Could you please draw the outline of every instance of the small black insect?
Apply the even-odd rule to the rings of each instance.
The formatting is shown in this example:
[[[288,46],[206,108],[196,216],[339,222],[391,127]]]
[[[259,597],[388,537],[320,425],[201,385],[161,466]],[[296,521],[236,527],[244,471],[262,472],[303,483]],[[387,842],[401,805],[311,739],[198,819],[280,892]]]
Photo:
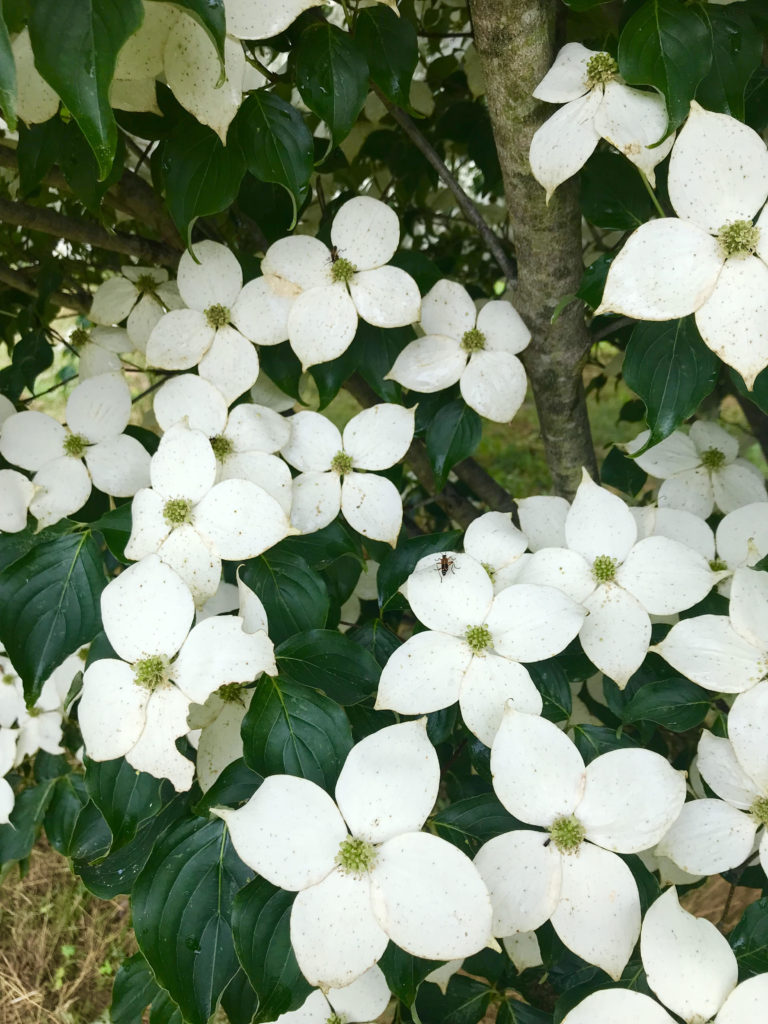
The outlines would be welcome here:
[[[551,842],[551,836],[550,836],[544,841],[543,845],[545,848],[549,846]]]
[[[439,572],[441,582],[446,575],[450,572],[455,573],[455,558],[444,553],[436,559],[435,568]]]
[[[330,248],[331,262],[334,263],[340,258],[338,247],[333,244]]]

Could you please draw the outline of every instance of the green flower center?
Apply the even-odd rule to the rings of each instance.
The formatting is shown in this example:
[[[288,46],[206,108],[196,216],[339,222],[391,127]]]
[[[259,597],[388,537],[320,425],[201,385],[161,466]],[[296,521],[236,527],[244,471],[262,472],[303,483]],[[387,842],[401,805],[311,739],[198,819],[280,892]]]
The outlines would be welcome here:
[[[593,578],[599,583],[606,583],[614,580],[618,566],[618,559],[605,555],[600,555],[594,561],[592,569]]]
[[[34,718],[39,717],[43,710],[35,706],[31,708],[27,709],[26,713],[30,718]]]
[[[561,853],[572,854],[578,850],[585,837],[585,828],[575,816],[562,817],[555,820],[549,830],[552,842]]]
[[[608,52],[600,52],[593,55],[587,63],[587,80],[590,86],[594,87],[599,84],[604,84],[614,79],[617,74],[619,69],[616,61]]]
[[[141,274],[136,282],[136,286],[139,292],[143,294],[149,292],[154,292],[158,284],[150,274]]]
[[[333,458],[331,462],[331,470],[342,477],[352,472],[353,466],[352,457],[343,451],[339,451]]]
[[[340,844],[339,850],[335,858],[335,862],[343,873],[360,877],[370,871],[374,865],[377,857],[377,851],[373,844],[359,838],[349,837]]]
[[[166,659],[158,655],[154,655],[134,663],[134,679],[137,685],[150,691],[154,691],[166,682],[168,677],[168,665]]]
[[[224,435],[217,435],[210,439],[211,446],[217,461],[223,464],[234,451],[234,446],[232,441]]]
[[[187,523],[191,521],[191,515],[192,503],[186,499],[170,499],[165,504],[163,510],[163,515],[167,523],[173,527]]]
[[[724,561],[718,558],[710,560],[709,565],[710,569],[714,572],[726,571],[728,568],[728,564]]]
[[[8,674],[4,674],[2,678],[2,682],[7,685],[12,685],[15,680],[15,676],[9,673]]]
[[[470,647],[474,654],[481,654],[491,643],[491,634],[488,628],[484,624],[479,626],[468,626],[465,633],[465,640]]]
[[[493,583],[495,582],[496,570],[492,568],[492,566],[485,562],[480,563]]]
[[[751,807],[749,812],[761,825],[768,825],[768,797],[758,797]]]
[[[717,233],[717,238],[722,255],[726,258],[735,257],[742,257],[754,254],[760,238],[760,229],[750,221],[740,220],[722,226]]]
[[[204,314],[209,325],[214,328],[221,328],[227,325],[230,319],[230,310],[226,307],[220,304],[214,304],[206,309]]]
[[[725,463],[726,458],[724,452],[716,448],[710,448],[701,453],[701,462],[703,466],[710,470],[716,470],[722,468]]]
[[[485,334],[476,328],[472,328],[463,334],[460,346],[466,352],[471,353],[484,350],[486,346],[486,338]]]
[[[76,348],[80,347],[87,343],[90,339],[90,332],[84,328],[78,327],[70,333],[69,341],[72,346]]]
[[[336,257],[334,260],[332,257],[331,274],[332,280],[336,283],[348,284],[357,271],[357,267],[348,260],[342,257]]]
[[[228,683],[220,687],[216,692],[217,696],[225,703],[237,703],[245,707],[243,696],[244,687],[241,684],[235,683]]]
[[[89,443],[86,437],[82,435],[69,433],[65,438],[63,444],[63,450],[65,455],[77,458],[83,457],[82,456]]]
[[[334,1012],[327,1018],[325,1024],[345,1024],[347,1018],[339,1015]]]

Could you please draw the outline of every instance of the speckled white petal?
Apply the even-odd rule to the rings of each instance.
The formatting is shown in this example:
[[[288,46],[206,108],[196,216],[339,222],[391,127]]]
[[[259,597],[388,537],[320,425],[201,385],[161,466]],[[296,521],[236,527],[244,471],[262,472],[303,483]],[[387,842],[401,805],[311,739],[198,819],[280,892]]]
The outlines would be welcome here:
[[[532,93],[535,98],[550,103],[566,103],[585,94],[589,88],[587,77],[587,64],[597,51],[591,50],[576,42],[566,44],[560,49],[552,66]]]
[[[59,422],[46,414],[35,411],[24,411],[9,415],[4,421],[0,430],[0,454],[10,463],[23,469],[34,471],[39,469],[48,462],[63,455],[63,446],[67,432]]]
[[[601,136],[632,162],[645,174],[652,186],[656,186],[654,169],[669,154],[675,140],[674,133],[657,146],[652,146],[665,136],[667,128],[667,112],[663,97],[655,92],[644,92],[614,80],[606,83],[603,100],[595,116],[595,127]]]
[[[138,561],[147,555],[156,552],[172,529],[163,516],[164,499],[150,488],[144,488],[137,492],[132,503],[132,525],[131,534],[125,549],[126,556],[130,559]]]
[[[282,447],[281,452],[286,461],[303,473],[312,472],[327,472],[330,468],[332,458],[342,450],[342,436],[339,430],[327,417],[315,412],[301,411],[290,419],[291,434],[289,442]]]
[[[578,634],[584,620],[584,608],[562,592],[553,587],[515,583],[497,594],[486,621],[498,653],[516,661],[533,662],[554,656],[562,651]]]
[[[107,440],[120,434],[128,423],[131,409],[131,397],[130,390],[121,374],[110,373],[91,378],[77,385],[70,395],[66,407],[66,420],[72,433],[82,435],[92,443]]]
[[[410,390],[428,394],[450,387],[458,381],[467,363],[466,353],[460,348],[455,339],[444,335],[433,335],[429,334],[408,344],[398,356],[386,377],[399,383]]]
[[[472,355],[461,377],[460,388],[462,396],[467,404],[480,415],[494,422],[507,423],[514,417],[525,397],[527,386],[527,378],[522,364],[517,357],[506,352],[482,351]]]
[[[214,720],[202,728],[197,749],[196,774],[202,790],[206,792],[214,783],[226,766],[243,755],[243,748],[240,730],[243,719],[249,707],[254,690],[242,690],[235,699],[224,702],[215,698],[220,709]]]
[[[747,257],[726,259],[715,288],[696,312],[696,324],[707,346],[743,376],[748,388],[752,388],[756,377],[768,363],[768,268],[758,257]]]
[[[362,473],[354,472],[343,478],[341,489],[341,510],[348,523],[359,533],[374,540],[387,542],[394,547],[397,542],[402,522],[402,500],[399,492],[393,483],[385,477],[370,473]]]
[[[492,745],[508,702],[518,710],[532,714],[540,714],[542,709],[542,699],[527,670],[522,665],[489,652],[483,657],[473,658],[465,674],[459,699],[462,717],[467,728],[488,747]]]
[[[768,974],[764,973],[744,981],[735,988],[728,997],[717,1015],[714,1024],[762,1024],[768,1014]]]
[[[363,271],[381,267],[392,258],[399,242],[400,228],[396,213],[382,201],[367,196],[359,196],[344,203],[334,218],[331,228],[331,243],[338,248],[340,257],[347,259],[359,270]]]
[[[683,675],[699,685],[716,692],[741,693],[760,681],[764,673],[761,660],[761,652],[741,637],[733,628],[728,617],[705,615],[682,620],[673,627],[662,642],[653,649]]]
[[[150,774],[157,778],[168,778],[178,792],[184,792],[191,787],[194,777],[194,764],[178,752],[174,741],[188,732],[187,717],[189,701],[176,687],[169,685],[152,692],[147,706],[145,727],[138,741],[126,755],[127,762],[137,770]]]
[[[718,873],[736,867],[745,860],[753,849],[757,823],[750,816],[721,800],[705,798],[691,801],[685,804],[677,820],[659,843],[655,852],[670,859],[683,870],[696,874],[708,875]]]
[[[717,241],[695,224],[674,218],[662,218],[645,223],[632,234],[610,267],[601,304],[595,313],[616,312],[638,319],[665,321],[688,315],[699,309],[713,293],[724,262]]]
[[[765,652],[768,645],[768,573],[748,568],[738,568],[732,579],[729,613],[732,626],[741,637],[760,651]]]
[[[726,464],[734,461],[738,454],[739,447],[737,439],[720,425],[712,421],[699,419],[692,424],[689,431],[689,436],[699,454],[714,448],[718,450],[724,455]]]
[[[98,345],[89,342],[79,347],[78,352],[79,359],[78,368],[78,374],[80,381],[106,374],[120,373],[122,364],[119,357]]]
[[[276,345],[288,339],[288,317],[293,301],[293,297],[280,295],[271,287],[267,278],[263,276],[247,283],[240,293],[231,310],[231,320],[235,327],[252,342],[259,345]]]
[[[761,795],[759,782],[750,778],[735,755],[732,743],[727,739],[715,736],[705,728],[702,732],[698,747],[696,765],[700,774],[717,796],[740,810],[749,810],[756,798]],[[731,725],[731,718],[729,714],[729,730]],[[761,723],[756,723],[759,732]],[[754,693],[758,686],[748,693]]]
[[[211,490],[216,474],[216,460],[207,435],[197,430],[190,430],[185,424],[176,424],[165,433],[151,462],[150,470],[152,486],[163,499],[185,498],[195,503]]]
[[[704,519],[711,515],[714,504],[714,494],[710,474],[708,470],[701,466],[695,469],[683,471],[663,481],[658,491],[658,503],[661,508],[670,508],[683,510]]]
[[[591,563],[599,556],[607,556],[623,562],[637,538],[637,527],[633,517],[624,501],[593,482],[584,469],[582,479],[566,519],[565,532],[568,547],[580,553]]]
[[[14,470],[2,469],[0,473],[0,533],[14,533],[22,531],[26,525],[28,508],[34,493],[34,485],[25,476]]]
[[[695,469],[701,465],[700,454],[691,438],[681,431],[674,431],[671,435],[638,456],[634,460],[645,472],[660,479],[664,479],[682,472]],[[650,432],[645,430],[625,446],[628,453],[632,454],[640,449],[646,442]]]
[[[323,0],[259,0],[259,4],[254,4],[253,0],[227,0],[227,32],[239,39],[263,39],[272,37],[287,28],[303,11],[319,4]]]
[[[512,564],[526,551],[527,541],[525,536],[512,522],[510,513],[488,512],[476,519],[467,527],[464,538],[464,546],[466,553],[482,564],[482,562],[494,568]]]
[[[390,265],[356,273],[349,283],[350,294],[360,318],[373,325],[384,328],[402,327],[418,322],[420,314],[421,298],[417,284],[409,274],[399,268]]]
[[[728,514],[721,520],[716,531],[716,542],[718,555],[732,568],[745,565],[749,566],[753,565],[768,553],[768,508],[763,500],[743,506]]]
[[[544,845],[548,836],[544,833],[521,829],[493,838],[480,849],[474,862],[490,894],[493,910],[492,932],[497,937],[515,932],[528,932],[540,926],[551,917],[560,897],[562,856],[552,844]]]
[[[217,330],[211,346],[199,362],[198,368],[200,376],[206,379],[222,393],[227,402],[232,402],[254,384],[259,374],[259,363],[257,351],[251,343],[232,327],[226,326]]]
[[[715,556],[715,543],[713,531],[706,522],[699,517],[685,510],[668,508],[657,508],[647,506],[630,509],[638,526],[638,536],[640,540],[652,536],[666,537],[697,552],[709,563]]]
[[[641,934],[641,954],[649,985],[662,1002],[686,1021],[712,1019],[738,981],[737,960],[726,939],[711,922],[688,913],[679,905],[676,890],[672,888],[663,893],[646,912]]]
[[[595,116],[602,101],[602,89],[593,89],[585,96],[572,100],[553,114],[536,132],[532,138],[529,155],[530,166],[534,177],[546,190],[546,202],[560,184],[577,173],[586,162],[599,142],[600,136],[594,126]]]
[[[4,395],[0,395],[0,426],[11,416],[15,414],[16,410],[14,404]]]
[[[447,962],[428,974],[424,980],[430,983],[434,983],[438,987],[444,996],[451,979],[462,967],[464,958],[459,958]]]
[[[319,239],[306,235],[292,235],[278,240],[268,248],[261,265],[261,269],[270,286],[278,295],[293,299],[302,292],[317,287],[330,286],[332,282],[330,269],[332,261],[330,251]]]
[[[764,794],[768,794],[768,682],[763,681],[745,693],[739,695],[734,702],[728,717],[729,736],[736,758],[743,769],[752,781]]]
[[[335,857],[341,843],[347,836],[347,829],[335,804],[329,795],[316,784],[304,779],[286,775],[274,775],[267,778],[244,806],[237,810],[218,808],[215,813],[226,822],[235,850],[245,863],[273,884],[290,891],[305,889],[321,881],[333,870]]]
[[[157,555],[151,554],[125,570],[104,589],[101,599],[102,618],[105,632],[113,648],[120,657],[131,663],[155,655],[171,657],[179,650],[191,626],[194,613],[194,603],[188,588],[174,571],[162,562]]]
[[[740,220],[751,220],[762,206],[768,194],[768,153],[764,142],[754,130],[730,116],[705,110],[693,101],[688,119],[679,134],[670,160],[668,185],[670,199],[679,217],[693,222],[714,235],[726,223]]]
[[[343,988],[330,988],[327,994],[328,1001],[336,1013],[351,1024],[357,1022],[372,1021],[378,1018],[386,1009],[390,1000],[389,986],[381,969],[374,965],[354,982]],[[326,1024],[324,1019],[320,1024]]]
[[[406,832],[416,832],[421,829],[436,801],[440,779],[440,765],[435,751],[426,734],[426,717],[415,721],[389,726],[368,736],[354,746],[348,755],[337,782],[335,793],[338,806],[352,834],[377,845]]]
[[[201,312],[213,305],[221,305],[229,309],[234,303],[242,289],[242,271],[236,257],[225,245],[208,240],[193,243],[194,257],[186,250],[180,259],[177,276],[177,283],[181,297],[188,307]]]
[[[462,639],[439,632],[425,631],[413,636],[393,652],[381,674],[376,701],[376,709],[392,709],[404,714],[425,714],[448,707],[458,700],[465,673],[473,659],[472,651]]]
[[[291,434],[291,425],[290,421],[268,407],[243,402],[232,410],[225,432],[226,437],[232,441],[236,452],[254,451],[268,453],[276,452],[288,444]]]
[[[545,547],[566,547],[565,524],[570,505],[566,499],[558,496],[535,496],[517,500],[518,508],[522,530],[528,540],[529,549],[534,552]]]
[[[200,607],[215,594],[220,582],[222,570],[221,560],[212,543],[204,537],[190,524],[183,524],[173,529],[156,549],[160,558],[176,572],[187,586],[192,594],[196,607]]]
[[[616,573],[616,583],[632,594],[650,614],[662,615],[675,613],[688,608],[705,598],[714,584],[715,577],[704,556],[679,542],[662,536],[654,536],[638,541]]]
[[[530,824],[549,826],[556,818],[573,814],[584,793],[586,774],[584,762],[575,745],[557,726],[538,716],[523,713],[507,706],[491,750],[491,766],[494,788],[503,805],[518,819]]]
[[[163,305],[151,294],[144,294],[130,312],[126,324],[126,330],[131,346],[141,352],[146,353],[147,345],[150,335],[165,312]]]
[[[454,281],[443,279],[435,284],[422,301],[421,325],[426,335],[445,336],[460,342],[464,334],[476,326],[477,312],[474,302],[464,286]]]
[[[343,284],[332,285],[309,289],[298,297],[292,307],[288,318],[289,340],[292,348],[300,360],[303,369],[338,357],[349,347],[357,330],[358,318],[357,309]]]
[[[180,309],[169,312],[159,320],[148,338],[146,348],[147,365],[168,369],[185,370],[196,366],[213,342],[216,331],[208,323],[203,313],[195,309]]]
[[[201,533],[210,539],[223,559],[236,560],[254,557],[276,544],[291,532],[288,520],[283,509],[268,493],[248,480],[228,479],[216,484],[195,507],[194,524]]]
[[[585,841],[576,853],[562,857],[562,878],[560,900],[551,918],[555,930],[566,946],[588,962],[600,967],[614,979],[618,980],[631,955],[640,932],[641,914],[637,885],[629,868],[616,854],[601,849]]]
[[[439,567],[443,552],[421,558],[408,580],[408,600],[415,615],[428,628],[463,637],[468,626],[478,625],[484,622],[493,602],[493,585],[488,574],[481,564],[469,555],[446,552],[454,563],[444,576]]]
[[[117,497],[126,497],[133,496],[141,489],[149,486],[151,457],[138,440],[128,435],[123,434],[91,446],[85,450],[84,459],[95,487],[107,494]]]
[[[596,585],[591,568],[582,555],[567,548],[557,547],[547,547],[539,550],[523,560],[521,567],[515,578],[515,583],[533,584],[556,588],[566,594],[576,603],[580,603],[595,590]]]
[[[259,452],[246,452],[229,456],[219,470],[219,480],[232,479],[248,480],[261,488],[274,498],[286,514],[290,516],[292,500],[292,477],[287,464],[277,457]]]
[[[504,352],[515,356],[523,351],[530,342],[531,334],[524,322],[511,303],[505,300],[491,300],[482,307],[477,317],[477,328],[485,335],[487,350],[494,352]]]
[[[256,383],[252,386],[250,394],[253,401],[257,403],[268,407],[278,412],[284,412],[292,410],[296,403],[295,399],[281,390],[261,369]]]
[[[749,504],[766,501],[766,484],[761,474],[755,472],[755,466],[740,459],[712,473],[712,486],[716,505],[722,512],[729,513]]]
[[[94,295],[88,316],[93,323],[107,325],[118,324],[128,316],[139,297],[139,292],[136,285],[122,276],[116,276],[106,280],[97,290]]]
[[[520,973],[530,967],[542,966],[543,962],[538,940],[534,931],[526,931],[503,937],[502,942],[504,948],[516,968]]]
[[[307,472],[301,474],[293,479],[293,486],[290,519],[291,525],[301,533],[312,533],[326,526],[335,519],[341,509],[341,481],[336,473]]]
[[[400,948],[416,956],[442,960],[469,956],[485,947],[491,937],[492,911],[490,897],[477,869],[465,854],[449,843],[430,834],[413,832],[390,839],[379,848],[377,859],[371,874],[371,899],[375,916],[383,929]]]
[[[250,683],[264,672],[277,673],[272,643],[262,630],[250,634],[243,630],[243,620],[237,616],[216,616],[205,620],[194,627],[185,642],[172,668],[174,682],[190,700],[202,704],[213,692],[226,683]]]
[[[363,410],[349,421],[344,429],[342,437],[344,450],[352,459],[354,468],[366,470],[382,470],[392,466],[405,456],[413,438],[415,409],[394,404],[382,403]]]
[[[613,989],[594,992],[572,1009],[562,1020],[562,1024],[615,1024],[619,1021],[630,1021],[634,1024],[675,1024],[673,1018],[656,1002],[644,994],[629,990],[619,989]]]
[[[169,4],[157,4],[151,3],[146,6],[142,23],[137,32],[130,36],[119,52],[116,63],[115,76],[120,79],[133,84],[137,81],[161,75],[163,70],[163,49],[171,27],[180,15],[179,10]],[[130,268],[144,270],[148,268]]]
[[[109,87],[109,102],[116,109],[135,112],[148,112],[161,115],[161,111],[157,103],[156,92],[156,79],[152,78],[133,81],[127,81],[114,78]]]
[[[16,109],[19,118],[29,124],[33,124],[45,122],[55,115],[59,106],[59,97],[38,72],[36,68],[28,30],[25,26],[10,44],[16,68],[16,82],[17,86]]]
[[[596,758],[586,767],[586,783],[584,796],[576,811],[577,816],[585,828],[587,839],[606,849],[621,853],[636,853],[655,845],[678,817],[686,798],[685,772],[674,770],[665,758],[651,751],[638,749],[621,749],[608,752]]]
[[[648,613],[632,594],[613,583],[601,584],[583,603],[587,610],[587,614],[579,633],[582,648],[594,665],[623,689],[630,678],[643,662],[649,647],[651,636],[651,623]]]
[[[15,795],[12,788],[5,778],[0,778],[0,824],[6,824],[9,822],[11,813],[15,804]]]
[[[135,684],[132,667],[113,658],[94,662],[84,671],[82,692],[78,706],[78,720],[87,755],[94,761],[108,760],[125,755],[137,742],[144,728],[150,691]]]
[[[77,511],[84,505],[91,493],[91,480],[85,466],[80,459],[64,456],[45,464],[35,475],[32,481],[35,491],[29,510],[37,520],[38,529],[42,529]]]
[[[242,44],[228,36],[224,41],[226,79],[221,83],[221,66],[217,51],[208,33],[198,22],[189,17],[178,19],[171,30],[164,50],[164,68],[167,84],[180,104],[200,122],[213,129],[225,145],[227,140],[227,131],[242,101],[242,84],[246,64]]]
[[[223,396],[213,384],[201,377],[193,374],[182,374],[165,382],[155,395],[153,406],[156,420],[162,431],[166,431],[186,418],[188,427],[201,431],[209,438],[222,432],[227,422],[227,403]]]

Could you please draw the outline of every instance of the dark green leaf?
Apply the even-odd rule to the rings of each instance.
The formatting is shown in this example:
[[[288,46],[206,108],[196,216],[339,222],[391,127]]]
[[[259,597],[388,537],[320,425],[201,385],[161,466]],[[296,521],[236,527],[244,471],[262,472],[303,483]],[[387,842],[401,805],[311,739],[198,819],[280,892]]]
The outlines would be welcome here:
[[[57,116],[43,123],[30,125],[19,124],[17,153],[21,194],[25,196],[37,188],[45,176],[57,162],[58,152],[64,129],[63,123]]]
[[[520,823],[503,807],[494,794],[487,793],[457,801],[433,816],[432,822],[438,835],[457,846],[470,856],[474,856],[481,844],[495,837],[519,827]]]
[[[325,626],[328,617],[329,599],[326,584],[320,575],[310,567],[302,557],[285,551],[278,552],[274,549],[246,563],[240,574],[242,581],[256,593],[264,605],[269,623],[269,634],[274,643],[278,644],[297,633]]]
[[[748,391],[745,383],[743,379],[735,370],[732,369],[728,372],[739,394],[748,399],[766,414],[768,414],[768,369],[761,371],[756,378],[754,384],[752,391]]]
[[[633,497],[638,494],[646,482],[647,474],[635,461],[624,454],[619,448],[613,446],[603,462],[600,473],[602,483],[615,488]]]
[[[73,527],[72,521],[62,520],[38,533],[34,524],[28,526],[22,531],[12,534],[0,533],[0,572],[3,572],[38,545],[59,536]]]
[[[407,953],[390,941],[378,964],[384,975],[391,992],[408,1007],[412,1006],[420,985],[427,975],[441,965],[440,961],[427,960]]]
[[[728,114],[739,120],[745,120],[745,91],[748,83],[761,63],[762,49],[762,40],[752,20],[746,12],[738,9],[710,5],[706,10],[712,32],[713,56],[711,69],[699,86],[696,94],[698,102],[707,109]]]
[[[445,996],[435,984],[421,985],[415,1002],[420,1018],[424,1021],[438,1021],[442,1024],[478,1024],[484,1017],[492,996],[492,989],[486,984],[475,979],[461,975],[454,975],[449,982]]]
[[[350,630],[347,634],[354,642],[359,644],[371,653],[382,669],[393,653],[402,643],[398,636],[379,619]]]
[[[544,1011],[514,999],[508,999],[500,1005],[495,1024],[552,1024],[552,1015]]]
[[[12,355],[12,366],[14,374],[22,385],[27,387],[34,395],[37,376],[51,366],[53,362],[53,349],[42,329],[37,329],[24,333],[14,347]]]
[[[130,36],[138,30],[144,17],[140,0],[36,0],[30,10],[29,31],[37,69],[58,94],[72,114],[96,156],[100,178],[106,178],[112,166],[117,146],[117,128],[109,98],[109,89],[113,76],[118,52]]]
[[[299,384],[302,372],[300,362],[287,341],[278,345],[262,347],[259,354],[261,368],[264,372],[279,388],[298,401],[299,397]]]
[[[260,785],[263,780],[261,775],[249,768],[242,757],[236,759],[226,766],[214,783],[205,793],[202,798],[193,808],[195,814],[205,816],[214,807],[222,806],[235,807],[249,799]]]
[[[357,43],[349,34],[322,20],[307,27],[293,53],[296,67],[296,84],[305,104],[327,124],[331,132],[331,146],[335,146],[347,136],[365,102],[368,91],[368,64]]]
[[[223,993],[221,1004],[223,1009],[226,1013],[230,1024],[252,1024],[258,1008],[259,1000],[245,973],[241,967]]]
[[[764,897],[746,908],[740,920],[729,936],[729,941],[739,965],[739,975],[741,979],[768,972],[768,897]]]
[[[666,99],[668,116],[668,132],[678,127],[688,115],[691,101],[694,97],[699,83],[709,70],[712,59],[712,39],[706,19],[697,7],[686,5],[679,0],[647,0],[626,23],[619,38],[618,59],[621,74],[628,84],[655,86]]]
[[[47,808],[52,798],[57,779],[50,779],[45,782],[25,789],[17,797],[8,823],[0,825],[0,867],[10,862],[23,860],[28,857],[40,831]]]
[[[163,0],[181,9],[203,27],[216,47],[222,66],[224,62],[224,42],[226,33],[225,24],[225,7],[224,0]]]
[[[710,709],[711,695],[705,690],[684,678],[678,677],[649,683],[641,687],[624,708],[622,720],[626,723],[651,721],[674,732],[682,732],[700,725],[704,720]]]
[[[141,953],[136,953],[122,963],[115,977],[109,1014],[112,1024],[142,1024],[144,1011],[158,994],[159,988],[147,963]]]
[[[427,451],[435,477],[435,487],[438,492],[444,487],[449,473],[455,464],[472,455],[481,440],[482,432],[482,422],[478,414],[467,406],[463,400],[457,399],[443,406],[431,422],[426,435]]]
[[[414,336],[413,328],[409,327],[388,329],[373,326],[360,319],[356,336],[351,346],[358,360],[358,371],[383,401],[400,401],[401,387],[393,381],[383,379],[392,367],[397,356]],[[398,263],[397,254],[392,263]]]
[[[98,547],[90,532],[65,536],[38,545],[0,574],[0,639],[24,685],[25,697],[30,706],[39,697],[43,684],[54,669],[69,655],[94,638],[101,628],[100,595],[106,581]]]
[[[597,308],[602,300],[606,279],[612,262],[615,257],[616,253],[603,253],[584,270],[578,291],[577,296],[593,309]]]
[[[363,564],[363,553],[359,535],[352,530],[340,516],[326,527],[315,532],[286,538],[275,550],[302,556],[312,569],[320,571],[327,569],[339,560],[354,557],[361,569]]]
[[[357,353],[351,345],[342,355],[330,361],[314,365],[308,370],[317,385],[319,400],[319,409],[324,409],[336,396],[343,385],[357,369]]]
[[[367,60],[372,79],[389,99],[402,107],[410,107],[409,95],[411,81],[418,61],[418,43],[415,29],[407,18],[398,18],[392,10],[381,6],[366,8],[360,12],[356,24],[355,39]]]
[[[647,421],[651,432],[647,445],[654,445],[670,435],[682,422],[694,412],[702,400],[713,390],[717,377],[719,363],[716,357],[701,339],[692,316],[680,320],[637,324],[632,332],[623,365],[623,373],[626,384],[642,398],[647,408]]]
[[[3,13],[0,8],[0,108],[10,131],[15,131],[17,127],[16,110],[16,98],[17,88],[15,63],[12,51],[9,33]]]
[[[110,551],[118,561],[126,563],[130,560],[125,557],[125,547],[129,540],[132,528],[132,507],[131,502],[126,502],[102,516],[91,524],[92,529],[101,533]]]
[[[239,890],[253,875],[234,853],[226,828],[221,820],[192,819],[180,822],[159,838],[133,889],[131,905],[133,923],[140,948],[153,970],[157,979],[178,1005],[189,1024],[207,1024],[223,991],[239,969],[230,925],[232,901]]]
[[[81,861],[87,864],[107,856],[111,840],[111,834],[106,822],[95,804],[89,800],[79,814],[70,839],[68,856],[75,861]],[[100,892],[98,888],[93,888],[93,892],[108,898],[124,890],[120,889],[110,890],[105,893]],[[80,873],[79,863],[73,865],[76,873]]]
[[[621,857],[630,869],[637,885],[642,915],[646,913],[649,908],[661,894],[660,885],[656,877],[645,865],[639,856],[631,854]]]
[[[289,774],[309,779],[331,792],[353,743],[350,724],[342,708],[334,701],[312,690],[280,677],[276,679],[265,676],[257,687],[241,727],[245,763],[254,771],[263,776],[274,774]]]
[[[584,167],[581,176],[580,202],[583,216],[593,224],[601,228],[619,230],[633,230],[649,219],[653,212],[653,205],[635,166],[623,156],[609,151],[595,152]]]
[[[587,765],[598,756],[609,751],[629,747],[637,747],[638,743],[624,733],[618,735],[616,730],[603,726],[588,724],[583,725],[579,724],[573,726],[574,733],[573,740]]]
[[[46,810],[44,824],[47,839],[56,851],[68,857],[71,853],[73,840],[79,816],[88,799],[82,776],[70,773],[56,780],[51,799]]]
[[[85,786],[91,799],[101,812],[108,824],[113,836],[112,850],[116,850],[132,840],[141,824],[158,812],[169,796],[167,783],[148,774],[137,771],[123,757],[110,761],[96,762],[86,758]],[[165,790],[166,800],[162,799]]]
[[[311,988],[299,970],[290,940],[290,914],[295,894],[277,888],[262,878],[256,878],[236,895],[232,908],[232,928],[237,955],[259,999],[259,1008],[255,1023],[273,1021],[281,1014],[296,1009],[303,1004]]]
[[[572,696],[567,673],[554,657],[527,666],[528,671],[543,699],[543,705],[542,716],[555,723],[566,721],[570,716],[572,708]]]
[[[454,548],[461,535],[460,531],[452,530],[446,532],[428,535],[410,539],[401,543],[381,562],[377,577],[380,607],[383,611],[413,570],[419,559],[428,555],[448,551]]]
[[[355,704],[370,696],[377,688],[381,671],[372,654],[344,634],[331,630],[314,629],[291,637],[276,647],[275,654],[281,677],[301,685],[322,691],[335,702],[342,705]]]
[[[160,990],[152,1003],[149,1019],[149,1024],[186,1024],[176,1003],[174,1002],[166,991]]]

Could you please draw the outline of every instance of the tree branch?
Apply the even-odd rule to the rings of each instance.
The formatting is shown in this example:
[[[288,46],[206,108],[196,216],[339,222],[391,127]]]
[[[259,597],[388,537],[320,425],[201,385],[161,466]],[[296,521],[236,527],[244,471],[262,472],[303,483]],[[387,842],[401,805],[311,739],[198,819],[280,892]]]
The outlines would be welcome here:
[[[7,266],[0,264],[0,282],[5,284],[25,294],[35,297],[39,297],[39,290],[36,284],[28,279],[24,274]],[[83,294],[60,292],[53,292],[48,295],[48,300],[55,303],[61,307],[84,313],[88,312],[90,305],[88,297]]]

